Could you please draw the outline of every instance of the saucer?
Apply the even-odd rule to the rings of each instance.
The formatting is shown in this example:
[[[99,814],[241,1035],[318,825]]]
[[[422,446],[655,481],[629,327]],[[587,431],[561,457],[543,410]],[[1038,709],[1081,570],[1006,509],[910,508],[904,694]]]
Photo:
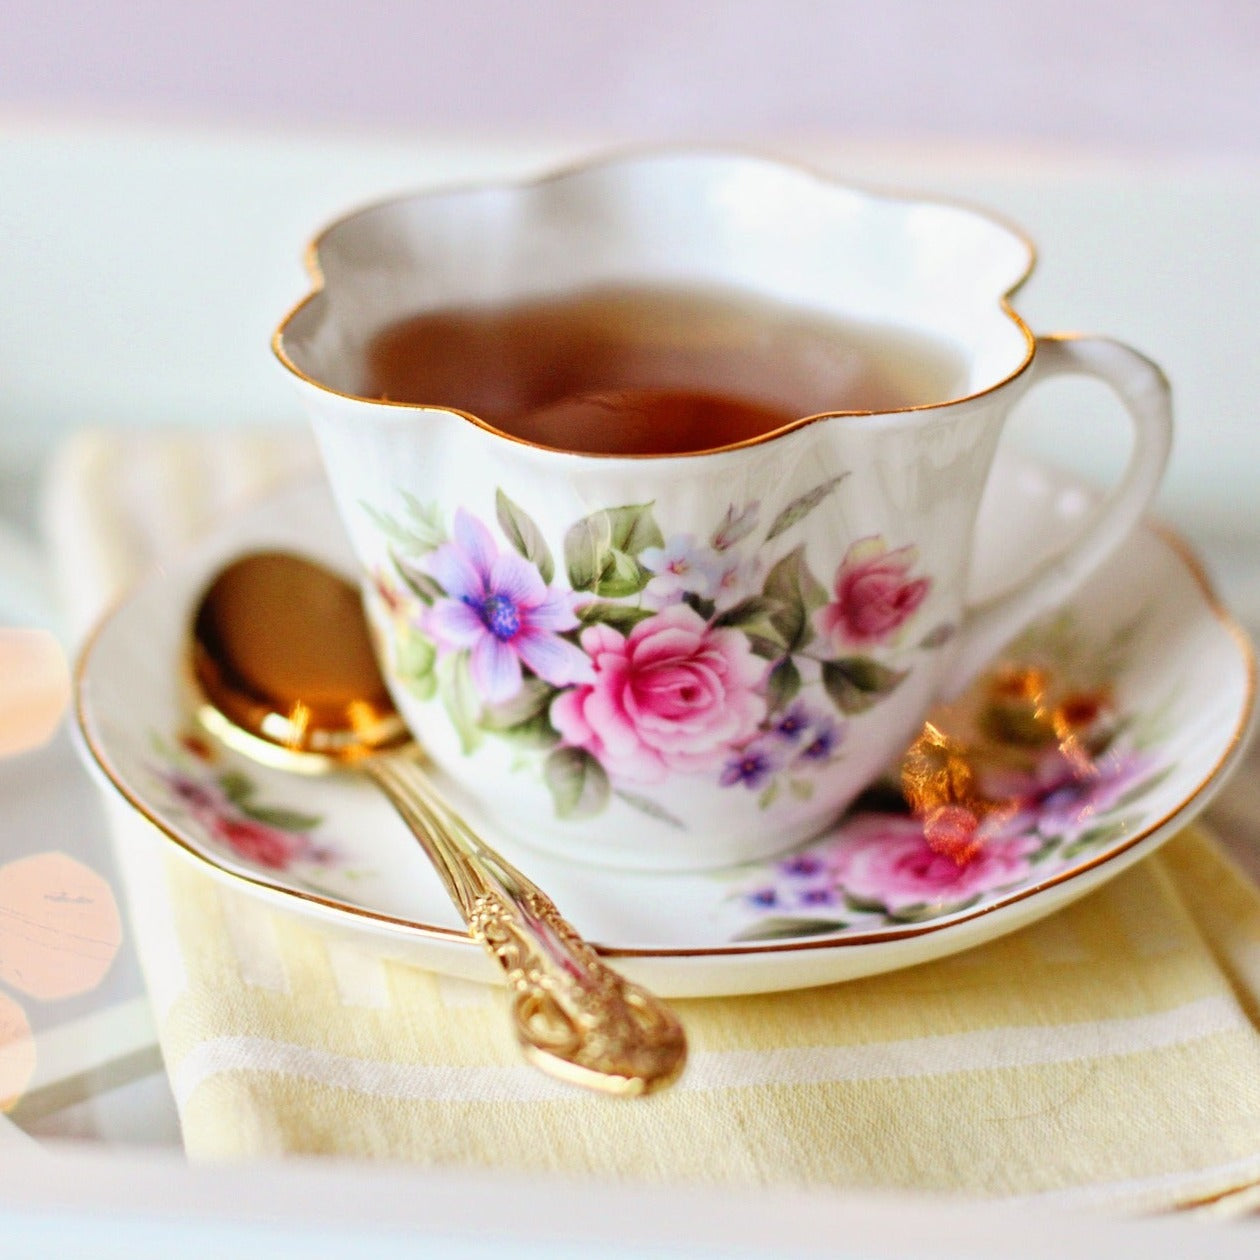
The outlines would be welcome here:
[[[501,844],[504,852],[551,894],[564,914],[627,974],[668,997],[711,996],[805,987],[881,972],[952,954],[1025,925],[1077,899],[1154,850],[1203,808],[1243,749],[1254,703],[1255,665],[1249,642],[1214,596],[1187,546],[1163,529],[1140,527],[1077,596],[1008,649],[1000,666],[936,719],[948,744],[917,745],[902,775],[865,797],[828,834],[774,860],[715,871],[669,874],[604,870]],[[498,973],[471,940],[406,826],[367,780],[348,775],[300,777],[248,761],[215,745],[190,725],[183,660],[191,609],[217,568],[244,550],[273,547],[298,550],[352,575],[354,566],[327,488],[320,480],[289,487],[219,525],[181,564],[155,573],[101,622],[81,656],[76,685],[78,728],[89,764],[182,854],[233,886],[342,932],[378,953],[445,974],[487,981]],[[979,590],[994,590],[1006,575],[1086,520],[1095,498],[1078,480],[1020,456],[1001,456],[982,507],[975,579]],[[933,766],[961,750],[972,794],[935,802],[928,826],[908,811],[896,785],[913,795],[915,765]]]

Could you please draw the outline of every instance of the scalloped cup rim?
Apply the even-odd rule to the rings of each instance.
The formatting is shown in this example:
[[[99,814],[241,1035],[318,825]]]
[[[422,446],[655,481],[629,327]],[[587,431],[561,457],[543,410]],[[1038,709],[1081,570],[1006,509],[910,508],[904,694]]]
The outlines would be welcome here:
[[[558,167],[529,179],[475,181],[403,192],[362,204],[331,220],[312,237],[303,253],[311,287],[282,317],[271,338],[272,353],[301,388],[362,405],[364,419],[410,413],[438,414],[463,420],[497,438],[549,454],[601,461],[687,459],[762,446],[817,422],[841,418],[848,424],[921,424],[926,414],[975,402],[1010,384],[1032,365],[1037,338],[1010,302],[1032,273],[1037,261],[1036,246],[1020,228],[988,210],[957,199],[877,188],[837,178],[816,168],[740,149],[667,147],[612,152]],[[408,208],[485,197],[511,197],[522,204],[576,181],[629,172],[650,173],[664,164],[691,166],[708,163],[728,173],[742,170],[795,180],[800,187],[869,207],[961,217],[989,231],[1015,249],[1018,259],[1010,274],[988,291],[988,315],[1019,338],[1019,358],[964,393],[918,405],[883,411],[841,410],[812,413],[741,442],[670,455],[581,454],[535,443],[508,433],[471,412],[454,407],[380,399],[327,381],[290,343],[291,334],[306,321],[318,319],[332,289],[326,260],[345,234],[378,217],[402,214]]]

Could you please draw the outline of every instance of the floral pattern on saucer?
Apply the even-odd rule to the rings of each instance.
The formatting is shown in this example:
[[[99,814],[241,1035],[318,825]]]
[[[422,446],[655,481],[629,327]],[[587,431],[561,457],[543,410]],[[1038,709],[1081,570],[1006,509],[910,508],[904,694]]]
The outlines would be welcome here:
[[[776,861],[743,868],[734,898],[748,921],[732,938],[752,942],[920,922],[970,909],[981,902],[1070,867],[1134,829],[1147,796],[1166,778],[1172,767],[1152,750],[1159,743],[1158,711],[1145,711],[1139,719],[1117,710],[1108,681],[1122,665],[1123,631],[1103,651],[1085,654],[1071,617],[1065,615],[1024,637],[1006,662],[978,681],[958,703],[931,715],[890,781],[866,795],[827,836]]]
[[[1160,754],[1159,705],[1135,715],[1118,711],[1109,682],[1123,666],[1123,629],[1101,649],[1088,649],[1070,612],[1026,635],[1003,663],[977,682],[957,703],[933,713],[890,776],[866,793],[827,835],[777,860],[703,875],[735,914],[731,942],[767,942],[925,922],[959,913],[1075,865],[1136,828],[1149,794],[1167,777],[1171,767]],[[261,789],[252,774],[199,734],[181,730],[170,744],[152,736],[156,759],[149,769],[170,810],[210,847],[259,875],[281,873],[316,891],[330,892],[330,875],[356,876],[336,847],[320,836],[323,816],[288,803],[286,778]],[[805,759],[825,730],[798,699],[778,715],[778,729],[766,733]]]
[[[148,769],[172,812],[203,837],[209,847],[257,871],[295,875],[316,889],[321,886],[317,873],[344,865],[336,847],[315,836],[325,820],[318,814],[277,802],[270,794],[263,800],[255,778],[237,765],[225,764],[223,752],[201,736],[184,731],[178,733],[172,746],[154,734],[151,739],[155,759]]]
[[[572,524],[564,535],[562,576],[547,540],[528,512],[497,491],[497,532],[465,509],[455,510],[449,533],[439,511],[405,495],[398,517],[364,505],[388,543],[389,564],[374,574],[375,598],[387,614],[394,671],[421,700],[440,699],[469,754],[488,736],[513,741],[531,755],[559,817],[585,817],[602,811],[612,795],[660,817],[660,809],[642,793],[673,776],[699,776],[726,789],[754,791],[761,807],[813,793],[816,772],[843,754],[848,719],[871,709],[907,678],[911,653],[938,648],[950,638],[951,627],[915,628],[916,615],[932,588],[932,578],[918,570],[917,549],[872,536],[852,541],[826,586],[815,575],[791,532],[846,480],[843,475],[821,482],[766,522],[759,501],[730,504],[704,540],[691,534],[665,535],[649,502],[601,509]]]

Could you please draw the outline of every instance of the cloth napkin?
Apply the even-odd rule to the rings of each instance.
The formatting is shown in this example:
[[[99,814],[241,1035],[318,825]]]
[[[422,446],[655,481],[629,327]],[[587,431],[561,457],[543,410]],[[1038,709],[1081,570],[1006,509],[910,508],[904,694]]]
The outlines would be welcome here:
[[[1133,1212],[1206,1205],[1228,1213],[1260,1205],[1260,896],[1204,828],[1193,827],[1086,899],[1028,928],[968,952],[907,970],[816,990],[675,1003],[688,1031],[692,1058],[675,1087],[645,1100],[609,1100],[557,1084],[520,1062],[506,1023],[501,990],[432,975],[371,954],[301,917],[263,904],[191,863],[119,801],[111,806],[135,932],[189,1156],[199,1160],[313,1153],[647,1181],[937,1192]],[[46,484],[46,520],[68,617],[80,632],[135,578],[226,514],[290,476],[319,475],[309,439],[300,428],[276,432],[82,432],[59,453]]]

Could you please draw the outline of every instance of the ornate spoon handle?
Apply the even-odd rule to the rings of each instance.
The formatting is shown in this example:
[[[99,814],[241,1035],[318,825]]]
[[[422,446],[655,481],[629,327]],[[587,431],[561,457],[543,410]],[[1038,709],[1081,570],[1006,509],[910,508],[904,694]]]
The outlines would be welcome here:
[[[613,971],[562,917],[550,898],[522,873],[486,845],[433,788],[419,762],[419,749],[415,745],[370,757],[359,765],[382,788],[412,830],[436,868],[473,936],[503,968],[510,989],[516,1036],[528,1059],[543,1070],[571,1083],[622,1096],[642,1095],[669,1084],[681,1073],[686,1057],[685,1035],[676,1015],[657,997]]]

